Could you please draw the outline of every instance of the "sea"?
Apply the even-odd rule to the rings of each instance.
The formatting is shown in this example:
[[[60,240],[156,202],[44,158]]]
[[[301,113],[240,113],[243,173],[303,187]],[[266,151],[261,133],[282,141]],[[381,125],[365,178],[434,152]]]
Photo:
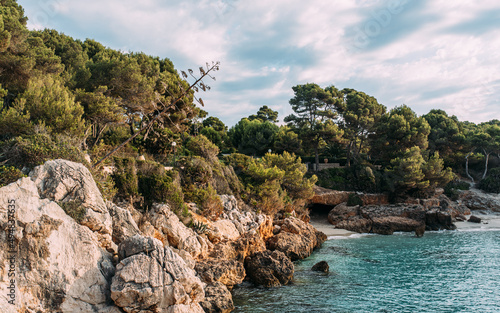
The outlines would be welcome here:
[[[426,232],[423,237],[417,238],[411,233],[398,233],[389,236],[366,234],[358,234],[347,237],[331,237],[307,259],[295,262],[295,273],[293,283],[289,285],[275,288],[256,288],[248,282],[233,288],[233,300],[236,308],[235,313],[252,313],[335,312],[344,313],[463,312],[500,313],[500,228],[476,228],[450,231]],[[329,265],[329,274],[311,271],[311,267],[319,261],[326,261]]]

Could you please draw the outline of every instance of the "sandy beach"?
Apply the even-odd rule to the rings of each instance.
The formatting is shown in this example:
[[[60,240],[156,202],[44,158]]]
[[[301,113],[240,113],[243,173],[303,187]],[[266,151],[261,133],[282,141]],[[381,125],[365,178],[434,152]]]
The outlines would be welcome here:
[[[466,221],[462,222],[455,222],[458,231],[476,231],[481,230],[496,229],[500,230],[500,213],[485,214],[475,213],[473,215],[478,217],[482,219],[481,223],[474,223]],[[348,237],[357,233],[343,229],[336,228],[328,222],[326,215],[315,215],[311,216],[310,223],[313,226],[318,230],[324,233],[330,239],[335,239],[335,237]],[[467,216],[468,219],[471,216]]]

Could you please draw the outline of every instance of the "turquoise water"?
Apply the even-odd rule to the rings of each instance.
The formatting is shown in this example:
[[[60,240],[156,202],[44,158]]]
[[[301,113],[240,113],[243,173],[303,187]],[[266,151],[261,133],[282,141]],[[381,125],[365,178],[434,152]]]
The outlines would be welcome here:
[[[243,285],[233,290],[233,298],[236,308],[235,313],[276,312],[340,312],[344,313],[381,312],[500,312],[500,230],[491,231],[458,231],[426,232],[423,238],[417,238],[410,234],[397,234],[390,236],[371,235],[357,236],[353,238],[329,240],[308,259],[295,263],[295,277],[292,285],[272,289],[254,288],[249,285]],[[329,262],[330,274],[311,272],[310,268],[316,263],[323,260]]]

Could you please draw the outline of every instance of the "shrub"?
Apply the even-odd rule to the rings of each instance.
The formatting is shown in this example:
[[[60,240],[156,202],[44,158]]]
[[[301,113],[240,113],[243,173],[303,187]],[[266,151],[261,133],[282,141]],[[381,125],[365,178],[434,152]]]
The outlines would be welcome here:
[[[32,168],[42,164],[51,159],[64,159],[85,164],[83,153],[80,148],[80,143],[75,139],[62,135],[50,135],[42,129],[43,131],[29,135],[16,137],[4,143],[2,147],[4,158],[12,165],[18,167],[23,167]]]
[[[494,193],[500,193],[500,168],[494,168],[492,169],[491,169],[488,176],[484,179],[479,182],[478,187],[480,189],[487,192]]]
[[[18,179],[22,177],[26,177],[27,176],[22,173],[22,171],[15,167],[11,166],[0,166],[0,187],[2,187],[14,182],[18,180]]]
[[[78,223],[81,223],[86,212],[86,208],[82,206],[81,202],[76,200],[72,200],[72,201],[63,202],[59,202],[58,204],[66,213],[68,215],[72,218]]]
[[[360,195],[358,195],[354,193],[350,193],[348,197],[347,205],[350,206],[354,206],[358,205],[362,206],[363,204],[363,202],[359,196]]]
[[[138,179],[135,164],[135,158],[121,158],[115,157],[114,159],[115,169],[112,175],[113,180],[117,189],[117,196],[124,198],[131,198],[135,197],[139,195],[138,184]]]
[[[179,185],[175,183],[172,176],[176,174],[176,172],[170,172],[169,174],[165,173],[164,174],[158,173],[139,173],[138,179],[139,191],[144,198],[146,206],[150,206],[154,202],[163,203],[167,203],[171,205],[174,212],[178,215],[185,211],[184,196]]]
[[[204,188],[198,188],[192,184],[185,192],[185,196],[187,201],[191,201],[197,204],[202,211],[202,215],[215,221],[223,212],[223,207],[222,202],[220,198],[213,187],[209,185]]]

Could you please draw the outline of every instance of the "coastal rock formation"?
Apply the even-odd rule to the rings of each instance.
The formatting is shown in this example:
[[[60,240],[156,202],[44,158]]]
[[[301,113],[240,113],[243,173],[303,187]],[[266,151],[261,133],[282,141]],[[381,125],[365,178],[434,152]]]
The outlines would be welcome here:
[[[229,313],[235,309],[233,302],[231,293],[225,285],[219,282],[215,282],[212,284],[210,284],[205,287],[205,299],[200,303],[205,313]]]
[[[480,220],[482,219],[476,216],[472,215],[471,215],[468,220],[468,222],[475,223],[481,223],[482,220]]]
[[[471,210],[475,211],[479,210],[487,212],[490,211],[496,212],[500,212],[500,199],[499,195],[489,194],[476,189],[472,189],[470,190],[461,192],[459,198],[463,204]]]
[[[339,191],[315,186],[314,189],[315,194],[313,198],[309,200],[309,204],[316,204],[332,206],[333,207],[337,205],[348,201],[351,194],[354,194],[358,196],[364,205],[383,205],[389,203],[387,195],[383,194],[371,194],[357,193],[350,191]]]
[[[282,251],[271,251],[267,250],[262,252],[258,252],[250,256],[245,259],[245,266],[248,276],[253,283],[260,286],[269,287],[275,287],[288,284],[293,279],[294,268],[293,264],[287,256]]]
[[[91,174],[85,166],[81,164],[65,160],[59,160],[48,161],[44,164],[35,168],[29,175],[36,185],[41,198],[57,202],[71,202],[79,206],[85,210],[80,224],[86,226],[97,233],[102,246],[111,251],[116,250],[116,246],[112,241],[112,219],[100,192]]]
[[[193,258],[204,257],[208,256],[209,245],[208,241],[204,238],[200,236],[190,228],[186,227],[172,211],[169,205],[165,204],[154,204],[152,209],[145,217],[146,222],[141,225],[141,229],[144,234],[160,239],[162,242],[180,250],[188,251]]]
[[[207,283],[212,284],[216,282],[219,282],[230,288],[231,288],[235,285],[242,283],[245,277],[245,271],[244,267],[242,263],[235,260],[220,260],[212,259],[210,260],[197,262],[195,268],[196,271],[204,282]]]
[[[321,261],[317,263],[311,268],[312,271],[316,271],[326,273],[330,272],[329,271],[329,266],[327,262],[325,261]]]
[[[0,254],[0,275],[3,279],[0,283],[0,311],[5,313],[25,311],[34,312],[112,312],[110,297],[110,282],[115,270],[112,260],[112,255],[102,248],[98,236],[87,227],[80,225],[67,215],[57,203],[46,198],[59,199],[78,198],[88,205],[88,211],[95,212],[89,207],[102,202],[83,191],[68,192],[67,188],[49,179],[35,177],[35,182],[26,177],[0,189],[0,236],[2,247]],[[110,230],[105,212],[90,215],[98,218],[99,223],[106,231]],[[66,186],[78,187],[71,179],[65,177]],[[75,170],[72,163],[69,170]],[[15,298],[8,298],[9,293]],[[9,300],[15,300],[10,305]]]
[[[204,312],[199,304],[204,298],[203,284],[192,269],[187,266],[182,258],[178,255],[168,246],[164,247],[161,241],[154,238],[137,235],[127,239],[120,244],[119,249],[120,262],[116,268],[116,275],[112,278],[111,291],[111,297],[117,306],[121,307],[126,312],[168,312]]]
[[[289,217],[282,220],[277,221],[274,223],[280,227],[279,233],[270,238],[267,242],[267,248],[270,250],[277,250],[282,252],[293,261],[306,258],[312,254],[314,248],[318,247],[326,240],[325,236],[317,235],[318,232],[315,228],[299,219],[293,217]],[[324,238],[322,240],[317,238]]]
[[[128,210],[121,208],[111,202],[108,202],[107,205],[109,211],[112,217],[112,235],[113,241],[117,244],[121,243],[124,240],[135,235],[140,234],[140,230],[136,223],[131,214]]]

